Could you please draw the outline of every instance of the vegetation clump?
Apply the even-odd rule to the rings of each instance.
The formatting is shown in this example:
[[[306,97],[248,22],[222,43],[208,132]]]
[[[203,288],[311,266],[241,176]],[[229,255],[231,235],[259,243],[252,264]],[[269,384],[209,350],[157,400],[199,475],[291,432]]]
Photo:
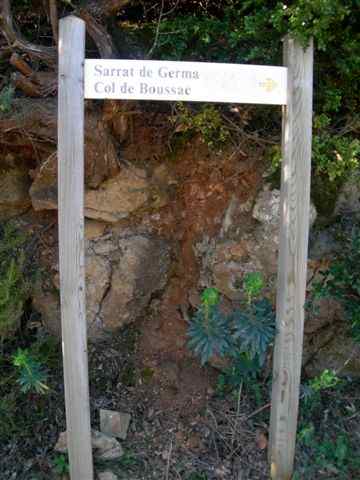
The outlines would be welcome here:
[[[275,314],[270,301],[266,298],[257,298],[261,292],[264,285],[260,273],[250,273],[244,276],[244,291],[246,299],[241,306],[229,314],[223,313],[220,303],[220,295],[216,289],[210,288],[205,289],[202,295],[202,303],[193,318],[188,331],[190,348],[199,356],[202,364],[207,363],[213,355],[217,355],[221,357],[226,357],[229,361],[229,373],[236,373],[237,381],[256,377],[265,363],[267,350],[275,335]]]
[[[359,81],[360,57],[359,13],[358,2],[351,0],[317,0],[312,2],[297,0],[289,3],[276,1],[252,0],[241,2],[237,0],[227,0],[220,10],[213,1],[181,12],[174,10],[171,14],[161,17],[160,23],[156,15],[147,23],[143,23],[142,29],[151,29],[156,40],[152,55],[160,59],[195,60],[233,63],[282,64],[281,41],[285,34],[293,36],[305,47],[313,36],[315,43],[314,99],[313,162],[313,184],[314,200],[321,213],[326,213],[341,185],[359,165],[360,153],[359,135],[360,125],[358,110],[360,85]],[[274,119],[270,129],[267,110],[256,114],[254,109],[252,121],[248,121],[245,129],[246,133],[260,133],[264,137],[275,136],[274,124],[280,129],[280,116]],[[213,114],[207,119],[209,132],[220,128]],[[276,149],[271,149],[275,162],[279,167],[279,155]],[[326,192],[326,201],[322,200]]]

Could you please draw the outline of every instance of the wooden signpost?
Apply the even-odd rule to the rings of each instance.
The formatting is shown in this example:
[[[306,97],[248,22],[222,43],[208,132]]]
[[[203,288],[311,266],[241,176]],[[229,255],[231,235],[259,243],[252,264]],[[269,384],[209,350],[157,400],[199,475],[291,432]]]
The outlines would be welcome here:
[[[313,47],[311,42],[306,51],[290,37],[284,40],[284,67],[205,63],[201,62],[162,62],[158,61],[85,59],[85,23],[78,18],[71,16],[60,20],[59,39],[58,176],[59,188],[59,251],[63,355],[68,445],[71,480],[93,480],[88,377],[85,304],[84,242],[84,98],[103,99],[107,98],[147,100],[267,104],[283,106],[283,119],[280,241],[277,300],[277,333],[275,343],[269,457],[272,478],[276,480],[290,480],[293,471],[301,366],[309,221],[310,189]]]

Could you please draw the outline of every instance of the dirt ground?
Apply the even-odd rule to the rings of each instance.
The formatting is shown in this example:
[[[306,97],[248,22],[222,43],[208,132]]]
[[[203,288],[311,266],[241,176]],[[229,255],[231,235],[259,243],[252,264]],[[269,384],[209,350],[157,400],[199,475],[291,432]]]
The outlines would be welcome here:
[[[99,428],[99,410],[103,408],[131,413],[131,421],[127,439],[121,442],[126,454],[118,461],[105,464],[95,463],[97,470],[111,469],[120,479],[135,480],[165,479],[170,480],[262,480],[268,478],[267,449],[267,435],[269,420],[269,385],[263,384],[256,390],[243,387],[223,395],[217,387],[218,373],[211,368],[202,368],[196,359],[187,358],[181,361],[170,358],[157,358],[157,363],[143,356],[144,331],[149,331],[148,320],[143,320],[110,340],[89,348],[90,389],[92,428]],[[34,480],[57,479],[53,464],[58,455],[53,449],[60,432],[65,430],[64,403],[60,347],[39,331],[35,334],[42,339],[42,348],[48,358],[50,392],[46,395],[22,394],[16,397],[16,417],[2,418],[0,443],[1,479]],[[359,381],[347,386],[341,397],[330,394],[314,415],[314,423],[321,432],[335,441],[343,421],[335,417],[342,414],[354,441],[360,436],[358,410],[360,403]],[[314,452],[313,445],[298,448],[297,461],[301,479],[338,479],[356,478],[356,472],[346,469],[344,473],[319,466],[314,473],[308,466]],[[2,424],[6,421],[11,423],[6,436]],[[2,364],[2,372],[6,374],[6,364]],[[2,389],[3,398],[10,394]],[[351,405],[353,410],[346,414]]]

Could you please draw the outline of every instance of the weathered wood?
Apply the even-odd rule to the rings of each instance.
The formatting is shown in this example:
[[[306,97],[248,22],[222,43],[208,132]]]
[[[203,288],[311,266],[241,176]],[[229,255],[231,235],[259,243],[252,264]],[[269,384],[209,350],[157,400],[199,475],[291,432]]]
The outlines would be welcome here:
[[[270,448],[271,478],[277,480],[287,480],[292,478],[296,436],[302,354],[304,313],[309,222],[311,164],[312,106],[313,50],[312,42],[305,51],[294,39],[286,38],[284,45],[284,63],[288,68],[287,106],[283,108],[282,170],[281,189],[281,218],[277,297],[277,331],[274,354],[272,400],[270,431]]]
[[[59,253],[63,354],[66,412],[70,473],[72,480],[93,480],[90,422],[86,320],[85,307],[84,237],[84,217],[83,208],[84,186],[84,116],[83,71],[85,44],[85,24],[80,18],[68,17],[60,20],[59,47],[59,77],[58,114],[58,186],[59,208]]]

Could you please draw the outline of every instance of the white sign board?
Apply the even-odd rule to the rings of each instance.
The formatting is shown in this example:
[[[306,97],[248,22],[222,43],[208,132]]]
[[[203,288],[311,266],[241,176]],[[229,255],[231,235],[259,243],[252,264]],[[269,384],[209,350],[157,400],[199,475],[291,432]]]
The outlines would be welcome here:
[[[287,67],[192,62],[121,60],[86,59],[85,64],[85,98],[100,99],[124,99],[205,102],[242,103],[285,105],[287,101]]]

